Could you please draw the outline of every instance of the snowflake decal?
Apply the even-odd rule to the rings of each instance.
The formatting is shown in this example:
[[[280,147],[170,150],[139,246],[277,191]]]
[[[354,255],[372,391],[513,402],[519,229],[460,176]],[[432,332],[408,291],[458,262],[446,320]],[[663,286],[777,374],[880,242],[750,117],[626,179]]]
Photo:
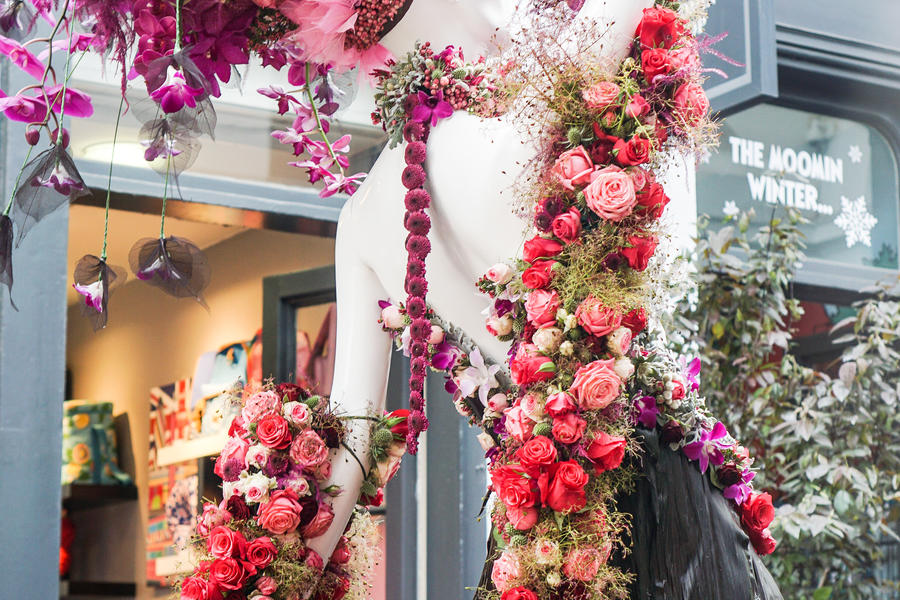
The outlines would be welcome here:
[[[856,243],[860,243],[871,248],[871,229],[879,222],[867,209],[865,197],[861,196],[852,202],[842,195],[841,199],[842,213],[833,221],[836,226],[843,230],[847,247],[851,249]]]
[[[860,163],[863,155],[861,150],[858,145],[851,145],[849,150],[848,155],[852,163]]]

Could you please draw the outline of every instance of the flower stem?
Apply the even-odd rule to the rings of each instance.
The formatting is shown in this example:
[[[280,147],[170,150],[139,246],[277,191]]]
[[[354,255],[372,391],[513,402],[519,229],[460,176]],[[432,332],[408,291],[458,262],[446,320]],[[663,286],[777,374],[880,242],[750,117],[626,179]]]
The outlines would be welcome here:
[[[111,154],[105,205],[104,228],[102,252],[100,257],[102,261],[106,261],[107,257],[108,235],[109,213],[111,194],[111,183],[114,161],[114,155],[118,132],[124,101],[124,95],[120,99],[112,146]]]
[[[321,123],[319,112],[316,106],[315,101],[310,83],[311,81],[311,63],[307,62],[305,66],[305,89],[310,105],[320,136],[325,144],[334,163],[338,168],[342,176],[344,175],[344,168],[341,166]]]
[[[75,32],[73,27],[69,31],[66,60],[64,69],[63,86],[62,84],[61,94],[59,120],[60,118],[56,142],[57,146],[62,146],[63,138],[63,123],[65,104],[69,78],[69,70],[71,55],[72,34]]]
[[[177,53],[181,51],[181,0],[175,0],[176,25],[175,34],[175,52]]]
[[[172,156],[170,152],[167,157],[164,187],[164,191],[162,201],[160,236],[161,239],[165,237],[165,220],[167,200],[168,193],[169,177],[171,166],[171,160]]]
[[[18,189],[21,178],[27,165],[34,147],[35,146],[30,146],[27,152],[22,166],[19,171],[8,202],[2,214],[7,217],[11,210],[16,193]]]

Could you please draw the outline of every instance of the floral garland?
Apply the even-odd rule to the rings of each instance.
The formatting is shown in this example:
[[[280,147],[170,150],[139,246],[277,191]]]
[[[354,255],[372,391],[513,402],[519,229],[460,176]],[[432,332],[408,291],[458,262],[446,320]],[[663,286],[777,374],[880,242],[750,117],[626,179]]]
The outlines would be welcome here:
[[[323,534],[335,518],[328,500],[342,493],[338,486],[324,486],[331,473],[329,451],[345,444],[344,418],[329,411],[328,400],[293,384],[266,385],[261,389],[249,386],[235,392],[243,407],[230,426],[228,439],[215,464],[215,473],[223,479],[223,502],[205,502],[192,543],[201,560],[192,574],[179,583],[182,600],[213,600],[236,597],[258,600],[288,600],[307,596],[317,600],[363,599],[369,596],[367,587],[377,556],[377,532],[366,510],[358,509],[327,563],[305,541]],[[407,411],[397,411],[373,421],[370,451],[373,467],[366,475],[360,500],[362,505],[379,505],[383,497],[381,489],[397,471],[405,448]]]
[[[504,382],[499,365],[487,365],[477,347],[464,349],[454,342],[451,328],[418,305],[413,316],[406,305],[382,302],[382,326],[414,357],[412,323],[430,317],[437,331],[422,358],[435,370],[445,372],[459,412],[484,430],[479,436],[490,462],[491,490],[498,496],[491,517],[504,545],[492,566],[490,598],[533,600],[540,598],[626,598],[632,575],[608,562],[613,552],[622,551],[630,517],[616,509],[616,495],[629,490],[637,473],[624,460],[626,453],[640,453],[639,428],[658,430],[662,441],[695,462],[736,506],[742,525],[758,554],[769,554],[776,545],[767,528],[774,515],[770,495],[752,492],[752,461],[747,452],[706,409],[699,391],[699,360],[680,362],[659,342],[662,333],[647,330],[646,298],[655,283],[649,273],[658,268],[659,221],[670,198],[655,177],[665,152],[702,145],[710,128],[696,41],[674,2],[668,1],[645,10],[629,54],[612,74],[586,65],[564,65],[555,71],[548,60],[541,65],[551,82],[541,81],[540,90],[553,89],[540,107],[558,118],[541,131],[551,142],[522,198],[531,212],[536,233],[525,245],[522,260],[492,266],[476,286],[492,299],[485,327],[500,340],[513,342],[508,364],[512,382]],[[514,69],[509,79],[520,84],[519,94],[527,94],[531,83]]]

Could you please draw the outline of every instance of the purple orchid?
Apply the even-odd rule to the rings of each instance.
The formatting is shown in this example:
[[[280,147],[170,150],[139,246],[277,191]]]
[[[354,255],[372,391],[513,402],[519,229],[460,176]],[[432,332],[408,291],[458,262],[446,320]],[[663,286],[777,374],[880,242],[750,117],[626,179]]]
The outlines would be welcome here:
[[[659,412],[655,398],[651,396],[643,396],[635,400],[634,406],[634,410],[637,422],[649,429],[655,428]]]
[[[726,487],[723,491],[724,497],[735,501],[739,505],[744,503],[750,496],[752,491],[749,485],[757,473],[749,470],[744,470],[741,475],[741,480],[737,483]]]
[[[41,178],[39,175],[31,180],[31,185],[35,187],[39,186],[52,188],[61,195],[68,196],[74,192],[81,191],[85,189],[82,181],[71,176],[65,168],[58,164],[48,173],[47,177]]]
[[[21,44],[10,38],[0,35],[0,54],[6,55],[10,60],[14,64],[22,70],[39,80],[43,78],[46,67],[44,64]]]
[[[98,312],[103,312],[103,305],[104,285],[103,281],[98,280],[90,284],[80,285],[77,283],[72,284],[75,290],[84,297],[85,305],[91,307]]]
[[[70,117],[87,118],[93,115],[94,111],[91,100],[91,97],[87,94],[71,87],[66,87],[64,102],[63,104],[63,84],[48,87],[46,90],[47,97],[51,99],[51,108],[55,113],[65,112],[65,116]]]
[[[197,107],[197,98],[205,94],[203,89],[190,86],[182,73],[169,66],[165,83],[153,91],[150,96],[159,103],[164,113],[177,113],[185,107],[193,108]]]
[[[84,303],[81,314],[91,321],[95,331],[104,328],[108,321],[108,305],[110,293],[116,285],[126,280],[127,276],[123,269],[107,264],[105,260],[93,255],[86,255],[80,259],[75,268],[73,288],[84,297]]]
[[[278,114],[283,115],[291,108],[292,104],[300,105],[299,101],[293,96],[287,93],[279,86],[271,85],[266,88],[260,88],[256,91],[262,95],[277,101],[278,109]]]
[[[42,97],[34,97],[19,95],[9,97],[0,89],[0,110],[10,120],[27,123],[40,123],[46,120],[48,111],[46,103]]]
[[[23,0],[0,0],[0,31],[5,35],[13,36],[17,39],[30,32],[33,16],[30,12],[29,8]]]
[[[689,363],[685,364],[686,362],[682,356],[682,371],[686,379],[690,384],[690,391],[697,391],[699,388],[699,376],[701,369],[701,362],[699,357],[695,358]]]
[[[432,357],[431,363],[433,368],[443,371],[448,371],[452,369],[460,355],[460,351],[454,346],[446,341],[444,341],[435,347],[435,351]],[[455,383],[453,384],[454,392],[457,388]]]
[[[513,304],[510,300],[506,299],[502,299],[498,298],[494,304],[494,308],[498,317],[502,317],[507,314],[511,312],[513,308]]]
[[[439,120],[449,117],[453,114],[453,108],[451,104],[444,100],[443,90],[439,90],[433,97],[424,92],[417,92],[417,99],[418,103],[413,109],[411,117],[413,121],[426,122],[430,121],[432,127],[436,126]]]
[[[711,431],[703,431],[700,436],[699,440],[685,445],[683,448],[684,454],[691,460],[699,460],[701,472],[705,473],[710,462],[714,465],[721,465],[724,461],[724,456],[722,450],[730,447],[719,440],[726,437],[728,433],[725,427],[721,422],[717,422]]]

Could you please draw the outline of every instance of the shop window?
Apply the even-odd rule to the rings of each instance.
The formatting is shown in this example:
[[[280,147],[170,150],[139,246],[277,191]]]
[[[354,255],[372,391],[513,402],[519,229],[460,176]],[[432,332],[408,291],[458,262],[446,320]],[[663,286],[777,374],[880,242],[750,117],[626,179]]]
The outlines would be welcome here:
[[[879,279],[898,268],[898,174],[894,152],[884,136],[864,123],[775,105],[763,104],[732,115],[723,122],[720,148],[697,171],[698,212],[710,215],[713,222],[741,211],[754,210],[753,226],[764,225],[778,208],[787,207],[797,210],[808,222],[800,226],[805,236],[807,261],[797,280],[847,289],[858,289]],[[821,279],[833,275],[833,282]]]

